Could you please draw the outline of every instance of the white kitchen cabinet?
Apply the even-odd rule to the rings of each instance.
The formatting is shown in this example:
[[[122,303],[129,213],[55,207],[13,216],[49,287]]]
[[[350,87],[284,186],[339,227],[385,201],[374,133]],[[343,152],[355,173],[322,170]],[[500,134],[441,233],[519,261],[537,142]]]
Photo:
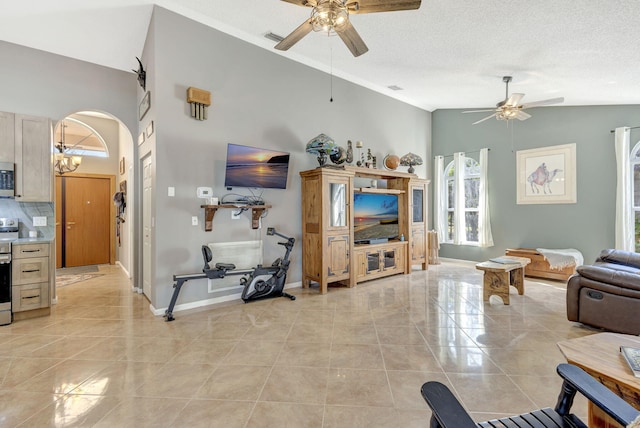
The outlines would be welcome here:
[[[15,164],[14,178],[15,182],[15,199],[22,202],[51,202],[53,185],[52,156],[52,133],[51,120],[47,118],[0,112],[0,162],[7,162]]]

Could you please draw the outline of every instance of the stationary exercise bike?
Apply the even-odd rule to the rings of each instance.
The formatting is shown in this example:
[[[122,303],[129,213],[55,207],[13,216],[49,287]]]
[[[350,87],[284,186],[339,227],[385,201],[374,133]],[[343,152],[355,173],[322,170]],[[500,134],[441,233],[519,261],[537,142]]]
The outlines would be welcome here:
[[[220,279],[226,276],[241,275],[240,284],[244,287],[241,296],[242,300],[246,303],[253,300],[275,297],[286,297],[293,300],[297,297],[284,292],[284,288],[288,269],[290,264],[289,257],[295,242],[295,238],[290,238],[275,231],[275,228],[267,228],[267,236],[277,235],[287,240],[278,244],[285,247],[285,256],[277,259],[269,266],[265,267],[259,265],[252,269],[240,270],[235,270],[235,265],[230,263],[216,263],[212,269],[210,263],[213,257],[210,247],[206,245],[202,245],[202,254],[204,262],[202,273],[174,275],[174,291],[168,308],[165,312],[164,318],[168,321],[174,321],[173,310],[181,289],[185,282],[192,279]]]
[[[285,255],[275,260],[270,266],[266,267],[259,265],[249,271],[234,271],[236,265],[224,263],[216,263],[214,269],[209,268],[212,257],[212,253],[210,247],[206,245],[202,245],[202,251],[204,262],[204,266],[203,271],[209,279],[214,279],[223,278],[227,275],[246,275],[239,281],[244,287],[241,297],[245,303],[252,300],[271,297],[286,297],[294,301],[296,297],[284,292],[285,281],[290,261],[289,258],[291,251],[295,242],[295,238],[290,238],[275,231],[275,228],[267,228],[267,236],[277,235],[288,241],[277,243],[285,247]]]

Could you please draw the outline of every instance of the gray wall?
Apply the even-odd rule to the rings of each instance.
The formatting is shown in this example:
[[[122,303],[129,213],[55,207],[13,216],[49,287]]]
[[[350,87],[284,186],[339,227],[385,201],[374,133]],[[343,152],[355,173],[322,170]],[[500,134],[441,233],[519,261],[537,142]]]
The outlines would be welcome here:
[[[283,254],[275,238],[264,236],[268,225],[299,240],[301,229],[301,201],[299,172],[318,166],[315,157],[304,152],[307,142],[322,131],[344,146],[347,140],[362,140],[381,161],[386,153],[404,154],[411,151],[427,158],[431,132],[430,113],[336,78],[333,84],[334,103],[329,102],[329,75],[234,38],[163,9],[155,7],[143,60],[148,70],[152,104],[151,110],[141,123],[141,131],[151,119],[155,121],[155,140],[149,143],[156,159],[154,290],[151,303],[157,308],[167,307],[172,290],[172,274],[201,271],[200,247],[203,243],[265,239],[265,263]],[[231,220],[231,210],[220,210],[213,220],[213,232],[204,232],[204,214],[196,195],[196,186],[211,186],[218,197],[225,195],[224,176],[227,143],[243,144],[291,152],[291,158],[287,190],[266,190],[262,197],[272,206],[260,230],[252,230],[247,214],[240,220]],[[185,93],[190,85],[212,92],[212,101],[207,122],[191,119]],[[183,288],[179,304],[209,298],[204,282]],[[294,248],[288,282],[301,281],[300,245]],[[199,216],[200,227],[191,226],[191,216]],[[175,186],[176,197],[167,197],[168,186]],[[248,189],[234,188],[233,192],[248,195]],[[423,178],[426,174],[426,165],[416,170]],[[140,150],[141,155],[149,147],[145,144]]]
[[[83,110],[93,110],[111,114],[119,119],[131,130],[135,130],[137,126],[135,88],[137,84],[133,73],[128,73],[13,44],[0,41],[0,56],[3,60],[0,69],[0,111],[12,112],[47,117],[57,121],[72,113]],[[134,57],[132,67],[136,65]]]
[[[533,117],[525,121],[515,121],[508,126],[504,121],[490,120],[477,125],[470,124],[481,118],[482,114],[461,114],[461,110],[438,110],[433,113],[432,150],[434,155],[449,155],[459,151],[471,152],[489,146],[489,185],[494,247],[484,249],[468,246],[441,245],[440,257],[481,261],[504,253],[505,248],[523,247],[534,248],[575,248],[581,251],[587,262],[593,261],[602,249],[614,247],[616,170],[613,134],[609,131],[617,127],[640,125],[640,106],[545,107],[528,110]],[[577,181],[577,204],[516,205],[516,151],[571,143],[576,143]],[[640,138],[640,133],[632,132],[632,147]],[[477,160],[479,153],[468,153]],[[445,164],[453,159],[445,158]]]

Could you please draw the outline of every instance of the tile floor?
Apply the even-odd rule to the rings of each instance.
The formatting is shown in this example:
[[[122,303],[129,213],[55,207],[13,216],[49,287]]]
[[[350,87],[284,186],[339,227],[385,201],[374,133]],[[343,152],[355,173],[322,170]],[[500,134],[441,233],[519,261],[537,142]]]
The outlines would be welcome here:
[[[178,313],[171,324],[151,314],[147,299],[131,292],[124,275],[116,266],[100,266],[100,276],[58,289],[58,301],[50,317],[28,320],[0,328],[0,426],[5,427],[277,427],[427,427],[430,413],[418,390],[423,382],[436,379],[451,387],[477,421],[554,405],[561,385],[553,369],[564,360],[555,343],[595,332],[565,320],[565,291],[563,283],[526,280],[524,297],[511,288],[511,306],[502,305],[500,300],[482,304],[482,273],[469,264],[448,261],[420,272],[364,283],[353,289],[330,287],[328,294],[319,296],[317,289],[292,289],[298,300],[274,299],[246,304],[235,303]],[[586,401],[578,398],[574,407],[581,417],[586,416]]]

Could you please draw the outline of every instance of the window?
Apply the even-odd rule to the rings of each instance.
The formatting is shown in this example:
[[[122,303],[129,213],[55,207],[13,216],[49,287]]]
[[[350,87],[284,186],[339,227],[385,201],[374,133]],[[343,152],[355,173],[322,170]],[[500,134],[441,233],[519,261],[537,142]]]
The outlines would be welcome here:
[[[102,136],[96,130],[86,123],[84,117],[78,113],[65,118],[60,125],[64,125],[64,136],[62,133],[62,126],[57,126],[54,137],[56,143],[61,142],[68,148],[66,152],[70,155],[89,156],[107,158],[109,157],[107,145]]]
[[[630,161],[631,165],[630,172],[632,175],[632,188],[633,202],[632,206],[635,232],[635,251],[640,253],[640,143],[637,143],[631,152]]]
[[[463,175],[464,179],[464,214],[460,217],[465,224],[458,230],[465,230],[464,236],[461,241],[468,244],[477,244],[479,239],[478,231],[479,229],[479,202],[480,180],[480,166],[478,162],[472,158],[464,157],[464,164],[465,170]],[[455,179],[456,173],[453,160],[445,169],[444,178],[445,185],[446,215],[447,220],[446,235],[444,242],[453,243],[455,239],[455,221],[456,217],[455,212]]]

